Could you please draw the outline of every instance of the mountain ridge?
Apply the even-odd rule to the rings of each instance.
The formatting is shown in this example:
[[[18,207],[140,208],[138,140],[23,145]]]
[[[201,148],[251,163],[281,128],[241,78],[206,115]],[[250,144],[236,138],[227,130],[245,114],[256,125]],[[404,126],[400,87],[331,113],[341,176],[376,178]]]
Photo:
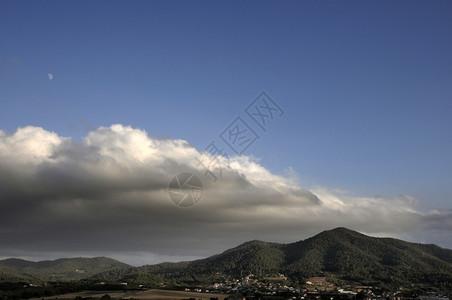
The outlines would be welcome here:
[[[17,273],[39,278],[39,272],[29,272],[38,266],[48,275],[52,268],[52,264],[65,266],[64,270],[71,272],[60,272],[58,276],[53,278],[67,279],[68,277],[77,279],[87,278],[144,284],[152,286],[162,282],[179,285],[188,285],[220,282],[228,278],[240,278],[249,273],[262,278],[276,274],[285,274],[290,281],[301,283],[311,276],[324,276],[334,281],[355,282],[367,285],[409,286],[413,284],[422,285],[452,285],[452,250],[429,244],[410,243],[399,239],[378,237],[373,237],[342,227],[338,227],[330,230],[326,230],[304,240],[286,244],[252,240],[207,258],[182,262],[171,262],[133,267],[117,261],[101,264],[104,268],[93,268],[96,260],[110,260],[106,257],[88,259],[83,263],[84,258],[78,258],[77,264],[61,259],[44,263],[37,262],[30,268],[30,262],[22,260],[14,260],[0,261],[0,267],[9,268],[15,264],[23,266],[15,269]],[[77,266],[92,267],[81,274],[74,275],[73,269]]]
[[[130,268],[131,266],[108,257],[94,257],[90,258],[84,257],[75,257],[73,258],[61,258],[53,260],[31,261],[15,258],[11,258],[0,260],[0,270],[4,270],[0,274],[0,279],[11,277],[18,277],[19,279],[23,277],[29,277],[26,279],[36,279],[43,281],[54,280],[52,281],[64,280],[62,281],[85,279],[93,276],[98,273],[104,272],[115,269],[123,269]]]

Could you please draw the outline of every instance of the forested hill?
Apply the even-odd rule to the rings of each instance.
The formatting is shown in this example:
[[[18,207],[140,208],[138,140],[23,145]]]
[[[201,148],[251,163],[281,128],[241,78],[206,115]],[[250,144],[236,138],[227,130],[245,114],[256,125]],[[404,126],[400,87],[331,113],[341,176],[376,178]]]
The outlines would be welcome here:
[[[97,257],[93,258],[63,258],[55,260],[49,260],[36,262],[13,258],[10,259],[0,260],[0,279],[4,281],[43,281],[74,280],[88,278],[98,273],[116,269],[126,269],[131,268],[131,266],[110,258],[102,257]]]
[[[434,245],[430,245],[411,243],[396,239],[371,237],[345,228],[335,228],[321,233],[308,239],[288,244],[271,243],[260,241],[251,241],[208,258],[189,262],[167,263],[137,267],[132,267],[109,258],[91,258],[61,259],[53,261],[34,262],[12,259],[0,261],[0,275],[6,280],[13,278],[38,278],[42,280],[65,280],[86,278],[90,277],[96,280],[125,282],[158,286],[162,282],[169,285],[189,285],[219,282],[233,278],[238,279],[249,274],[262,278],[280,273],[284,274],[291,281],[301,283],[311,276],[324,276],[333,280],[351,282],[367,285],[385,285],[395,287],[417,285],[452,286],[452,250],[444,249]]]
[[[197,283],[214,282],[226,277],[239,278],[247,274],[254,274],[262,277],[273,274],[282,273],[288,276],[290,280],[301,282],[305,279],[312,276],[327,276],[334,279],[365,284],[379,284],[395,286],[407,286],[413,284],[442,285],[450,285],[452,281],[452,250],[444,249],[435,245],[415,244],[396,239],[371,237],[345,228],[337,228],[322,233],[305,240],[289,244],[270,243],[261,241],[251,241],[208,258],[190,262],[160,264],[140,267],[127,270],[114,271],[100,274],[111,279],[136,280],[160,280],[165,277],[175,282]]]

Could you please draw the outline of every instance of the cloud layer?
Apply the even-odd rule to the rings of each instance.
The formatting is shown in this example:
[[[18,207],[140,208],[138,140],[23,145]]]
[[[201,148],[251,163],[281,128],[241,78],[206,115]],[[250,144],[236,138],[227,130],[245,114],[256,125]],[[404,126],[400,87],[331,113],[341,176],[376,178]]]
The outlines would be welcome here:
[[[414,239],[434,232],[428,241],[437,237],[440,244],[452,247],[452,240],[443,239],[452,227],[452,213],[447,211],[418,212],[418,199],[406,196],[391,199],[380,197],[353,197],[346,193],[319,187],[311,190],[301,188],[294,179],[271,173],[251,157],[243,156],[229,158],[215,157],[199,152],[186,141],[180,140],[151,138],[145,131],[121,125],[113,125],[92,130],[80,143],[37,127],[24,127],[11,134],[0,131],[0,233],[2,237],[0,256],[46,257],[52,253],[72,255],[87,253],[97,253],[121,258],[132,263],[153,262],[173,256],[179,259],[206,256],[251,239],[285,242],[297,241],[325,229],[342,226],[372,234],[383,234]],[[204,189],[202,197],[195,207],[181,208],[172,203],[168,194],[168,184],[175,175],[186,172],[194,173],[202,182]],[[215,182],[204,166],[216,162],[211,170],[218,177]]]

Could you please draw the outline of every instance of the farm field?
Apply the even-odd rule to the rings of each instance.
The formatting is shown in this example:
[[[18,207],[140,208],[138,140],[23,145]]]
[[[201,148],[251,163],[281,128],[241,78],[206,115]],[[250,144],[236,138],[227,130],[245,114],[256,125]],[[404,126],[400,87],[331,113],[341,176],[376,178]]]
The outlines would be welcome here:
[[[112,299],[158,299],[163,299],[168,300],[172,299],[176,300],[181,299],[187,299],[191,298],[205,300],[209,300],[212,298],[219,298],[217,299],[222,300],[228,297],[228,294],[201,293],[171,290],[151,289],[143,291],[129,291],[125,292],[111,291],[86,291],[74,293],[64,294],[56,296],[47,297],[41,298],[35,298],[31,300],[53,300],[57,299],[59,300],[74,299],[78,296],[85,298],[100,298],[107,293]]]

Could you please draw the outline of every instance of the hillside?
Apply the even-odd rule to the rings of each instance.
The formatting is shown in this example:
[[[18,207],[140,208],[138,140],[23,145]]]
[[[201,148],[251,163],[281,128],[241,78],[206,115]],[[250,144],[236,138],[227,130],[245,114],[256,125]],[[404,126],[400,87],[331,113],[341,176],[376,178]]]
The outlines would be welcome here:
[[[67,280],[89,278],[102,281],[125,282],[150,286],[177,286],[207,284],[240,278],[253,273],[258,279],[281,273],[285,274],[290,282],[304,283],[307,278],[314,276],[326,276],[331,282],[354,283],[376,286],[396,287],[416,285],[421,286],[452,287],[452,250],[444,249],[434,245],[430,245],[411,243],[396,239],[371,237],[345,228],[338,228],[320,233],[308,239],[288,244],[271,243],[260,241],[251,241],[208,258],[188,262],[166,263],[136,267],[132,267],[112,259],[102,257],[96,258],[83,258],[61,259],[51,261],[33,262],[16,259],[0,260],[0,276],[5,280],[15,281],[19,278],[46,280]]]
[[[91,277],[98,273],[116,269],[127,269],[131,266],[113,259],[104,257],[98,257],[94,258],[64,258],[60,259],[35,262],[13,258],[0,261],[0,279],[4,281],[15,281],[19,280],[26,281],[34,280],[45,281],[62,281],[82,279]]]
[[[0,266],[0,281],[14,282],[23,281],[34,281],[38,278],[36,278],[28,274],[25,274],[19,270],[9,267],[1,265]]]
[[[154,283],[165,278],[171,283],[189,284],[218,282],[226,278],[239,278],[248,274],[254,274],[261,277],[279,273],[283,273],[295,282],[303,282],[307,278],[313,276],[326,276],[335,281],[350,282],[355,282],[363,284],[399,287],[413,284],[422,285],[449,286],[452,281],[452,250],[444,249],[434,245],[427,245],[411,243],[391,238],[378,238],[367,236],[345,228],[337,228],[332,230],[326,231],[308,239],[290,244],[282,244],[253,241],[245,243],[222,253],[208,258],[189,262],[160,264],[123,270],[119,273],[110,272],[99,274],[98,278],[106,277],[110,279],[134,281],[145,283]]]
[[[434,245],[426,245],[411,243],[396,239],[371,237],[343,228],[339,228],[323,232],[307,240],[285,246],[289,257],[293,260],[285,266],[284,271],[294,276],[308,277],[318,274],[329,274],[348,281],[356,281],[366,284],[378,282],[393,285],[406,285],[411,283],[424,284],[450,284],[452,276],[451,250],[443,249]]]

